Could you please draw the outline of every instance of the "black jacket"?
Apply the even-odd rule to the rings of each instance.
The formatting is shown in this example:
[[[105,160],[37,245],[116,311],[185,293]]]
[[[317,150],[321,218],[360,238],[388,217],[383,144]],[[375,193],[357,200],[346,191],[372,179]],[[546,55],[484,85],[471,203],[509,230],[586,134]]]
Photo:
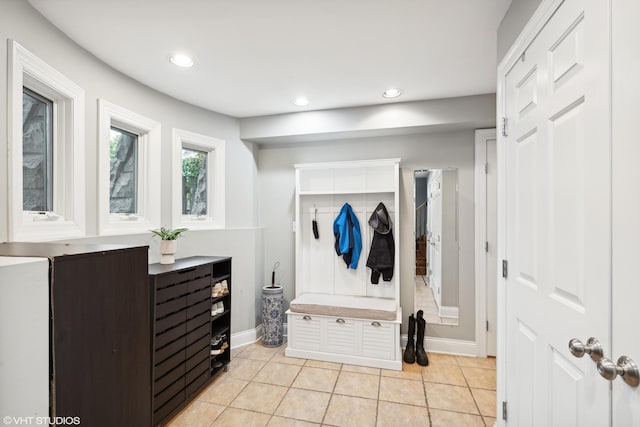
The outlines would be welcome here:
[[[371,278],[371,283],[378,284],[380,275],[382,275],[384,281],[390,281],[393,275],[395,256],[395,244],[392,231],[392,223],[387,210],[383,203],[379,203],[369,220],[369,224],[374,230],[374,234],[366,266],[372,269]]]

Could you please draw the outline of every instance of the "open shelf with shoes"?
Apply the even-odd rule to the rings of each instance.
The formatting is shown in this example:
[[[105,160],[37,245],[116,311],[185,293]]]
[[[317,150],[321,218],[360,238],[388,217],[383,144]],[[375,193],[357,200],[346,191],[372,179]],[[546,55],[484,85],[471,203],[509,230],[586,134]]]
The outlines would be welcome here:
[[[153,355],[153,373],[152,377],[153,397],[153,425],[160,425],[188,404],[212,379],[214,374],[230,361],[229,352],[225,349],[218,354],[211,354],[212,337],[224,334],[226,347],[230,345],[229,339],[231,327],[231,257],[191,257],[178,260],[173,264],[166,265],[158,264],[149,265],[149,281],[152,295]],[[223,347],[223,343],[218,343],[217,353]]]
[[[210,373],[212,377],[222,370],[227,370],[227,366],[230,361],[230,353],[231,343],[230,339],[231,331],[231,289],[232,285],[231,266],[231,258],[227,258],[213,264],[211,285],[212,289],[211,310],[210,329],[211,333],[210,352]]]

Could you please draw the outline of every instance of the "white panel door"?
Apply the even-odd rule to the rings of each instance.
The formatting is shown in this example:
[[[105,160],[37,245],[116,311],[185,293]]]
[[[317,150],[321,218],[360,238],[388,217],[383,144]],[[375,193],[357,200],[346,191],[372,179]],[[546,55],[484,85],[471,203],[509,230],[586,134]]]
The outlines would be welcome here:
[[[504,98],[508,129],[504,147],[506,159],[505,177],[506,241],[505,253],[509,264],[505,287],[506,309],[506,396],[508,407],[507,424],[517,426],[605,426],[610,422],[610,385],[598,376],[594,362],[587,356],[579,359],[570,354],[567,344],[574,336],[584,341],[591,336],[597,337],[606,349],[610,348],[611,237],[609,79],[608,57],[609,29],[608,2],[601,0],[565,0],[505,77]]]
[[[612,186],[613,212],[613,290],[612,295],[614,309],[612,313],[613,331],[611,352],[605,350],[605,356],[616,362],[624,354],[640,364],[640,341],[637,330],[640,320],[640,269],[640,199],[637,194],[640,181],[640,139],[638,135],[638,102],[640,98],[640,49],[637,44],[640,39],[640,1],[618,1],[612,3],[612,82],[613,120],[612,125],[613,181]],[[640,426],[640,387],[632,388],[617,377],[612,384],[613,389],[612,426]]]

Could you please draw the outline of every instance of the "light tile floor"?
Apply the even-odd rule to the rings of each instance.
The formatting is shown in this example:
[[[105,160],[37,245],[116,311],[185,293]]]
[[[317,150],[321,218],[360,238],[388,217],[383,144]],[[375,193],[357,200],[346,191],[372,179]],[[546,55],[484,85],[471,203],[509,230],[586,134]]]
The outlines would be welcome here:
[[[223,372],[187,407],[172,419],[168,426],[174,427],[263,426],[342,426],[355,427],[432,426],[437,427],[494,426],[496,413],[496,381],[495,358],[482,359],[429,353],[429,366],[425,367],[415,364],[404,364],[403,371],[397,371],[285,357],[284,346],[277,348],[265,348],[258,343],[232,350],[232,361],[227,372]]]

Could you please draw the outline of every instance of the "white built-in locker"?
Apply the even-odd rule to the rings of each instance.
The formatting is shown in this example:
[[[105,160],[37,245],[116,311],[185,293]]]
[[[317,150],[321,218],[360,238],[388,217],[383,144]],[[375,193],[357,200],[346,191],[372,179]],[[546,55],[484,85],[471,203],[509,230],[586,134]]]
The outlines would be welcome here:
[[[402,317],[400,305],[399,230],[399,159],[303,164],[296,165],[296,188],[295,235],[296,269],[295,292],[296,297],[306,294],[327,294],[381,298],[394,301],[396,308],[396,319],[389,321],[372,321],[368,319],[340,318],[287,312],[289,328],[287,355],[395,369],[401,369],[400,326]],[[368,224],[369,217],[380,202],[385,204],[393,223],[393,235],[395,243],[395,265],[392,280],[386,283],[381,276],[378,284],[371,284],[371,271],[366,265],[374,231]],[[333,223],[345,202],[349,203],[358,219],[362,236],[362,249],[357,269],[348,269],[342,258],[336,255],[334,247]],[[313,237],[312,222],[315,218],[318,224],[319,238]]]

